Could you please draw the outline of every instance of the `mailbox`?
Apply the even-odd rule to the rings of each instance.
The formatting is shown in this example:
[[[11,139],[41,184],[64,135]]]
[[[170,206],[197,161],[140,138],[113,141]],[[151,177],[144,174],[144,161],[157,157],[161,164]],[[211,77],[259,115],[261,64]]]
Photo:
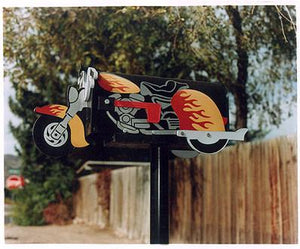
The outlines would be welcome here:
[[[90,67],[81,71],[76,85],[67,87],[67,105],[53,104],[35,108],[35,112],[41,115],[33,126],[33,136],[35,143],[40,150],[46,154],[57,157],[66,155],[74,148],[82,148],[91,144],[105,146],[112,146],[117,145],[125,147],[131,145],[141,146],[156,143],[166,143],[175,155],[183,157],[195,156],[199,153],[215,153],[223,149],[230,140],[243,140],[247,129],[243,128],[236,131],[228,131],[228,101],[226,95],[226,90],[222,84],[167,78],[163,78],[148,76],[117,74],[98,71],[94,68]]]

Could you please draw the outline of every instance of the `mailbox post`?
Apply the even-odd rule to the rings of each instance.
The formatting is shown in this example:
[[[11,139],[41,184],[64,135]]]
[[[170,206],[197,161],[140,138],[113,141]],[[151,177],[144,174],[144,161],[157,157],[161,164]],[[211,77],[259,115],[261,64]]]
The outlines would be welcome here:
[[[68,106],[55,104],[35,108],[35,112],[41,115],[33,126],[33,136],[36,146],[44,153],[54,157],[64,156],[75,149],[93,145],[102,148],[109,148],[115,146],[126,148],[130,146],[147,146],[151,152],[151,211],[150,243],[155,244],[165,244],[169,242],[168,174],[168,156],[170,151],[175,155],[181,157],[192,157],[202,153],[216,153],[224,148],[229,140],[243,140],[247,129],[243,128],[236,131],[228,131],[228,104],[225,88],[220,84],[186,80],[136,75],[115,74],[98,71],[94,68],[90,67],[81,72],[76,86],[70,86],[67,91]]]
[[[168,170],[168,156],[169,152],[166,144],[156,144],[151,146],[151,151],[150,178],[151,176],[150,183],[150,194],[151,198],[150,203],[150,244],[169,244],[169,204],[168,177],[169,179]]]

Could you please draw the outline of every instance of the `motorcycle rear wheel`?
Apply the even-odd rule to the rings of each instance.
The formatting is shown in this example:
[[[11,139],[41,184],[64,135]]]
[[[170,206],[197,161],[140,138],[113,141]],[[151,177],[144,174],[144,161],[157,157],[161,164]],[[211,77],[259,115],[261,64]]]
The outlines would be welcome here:
[[[205,144],[196,139],[190,139],[192,140],[187,139],[187,141],[190,147],[194,150],[200,152],[198,153],[207,154],[214,154],[220,151],[227,145],[228,141],[227,139],[221,139],[217,142],[213,144]]]
[[[59,157],[66,156],[70,151],[73,147],[70,141],[70,135],[71,135],[69,126],[58,140],[56,140],[51,137],[51,133],[56,126],[63,119],[53,116],[40,116],[34,124],[33,129],[33,139],[38,149],[43,153],[50,156],[55,157]]]

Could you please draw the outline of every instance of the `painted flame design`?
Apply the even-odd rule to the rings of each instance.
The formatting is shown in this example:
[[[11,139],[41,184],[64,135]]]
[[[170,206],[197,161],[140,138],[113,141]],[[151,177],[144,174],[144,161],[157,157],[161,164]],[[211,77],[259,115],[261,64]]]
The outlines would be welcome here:
[[[218,108],[211,98],[199,91],[187,89],[176,92],[171,101],[172,106],[179,119],[180,125],[180,129],[186,130],[219,131],[224,131],[225,129],[223,119],[221,114]]]
[[[50,105],[50,109],[49,107],[51,113],[52,113],[59,117],[64,117],[65,113],[67,109],[67,107],[59,105],[52,105],[51,107]]]
[[[119,76],[113,74],[107,73],[100,73],[98,81],[98,83],[104,90],[115,93],[136,93],[140,92],[140,88],[132,82],[129,80]]]
[[[67,109],[67,107],[66,106],[58,105],[49,105],[41,107],[36,107],[35,112],[39,113],[46,114],[53,116],[57,116],[58,117],[63,118]]]

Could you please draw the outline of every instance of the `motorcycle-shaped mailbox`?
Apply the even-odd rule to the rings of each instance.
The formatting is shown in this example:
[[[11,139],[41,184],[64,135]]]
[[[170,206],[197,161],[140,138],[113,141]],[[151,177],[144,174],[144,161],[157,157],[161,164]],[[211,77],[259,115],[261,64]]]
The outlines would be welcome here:
[[[35,108],[35,112],[40,114],[33,127],[33,137],[36,145],[44,153],[56,157],[64,156],[74,148],[86,147],[91,143],[101,144],[105,146],[116,143],[149,143],[163,141],[167,141],[174,154],[181,157],[190,157],[202,153],[215,153],[223,149],[230,140],[243,140],[248,129],[244,128],[234,131],[228,131],[228,105],[225,88],[219,84],[145,76],[116,74],[99,72],[94,68],[90,67],[86,70],[82,70],[76,86],[69,86],[67,92],[68,105],[53,104]]]

